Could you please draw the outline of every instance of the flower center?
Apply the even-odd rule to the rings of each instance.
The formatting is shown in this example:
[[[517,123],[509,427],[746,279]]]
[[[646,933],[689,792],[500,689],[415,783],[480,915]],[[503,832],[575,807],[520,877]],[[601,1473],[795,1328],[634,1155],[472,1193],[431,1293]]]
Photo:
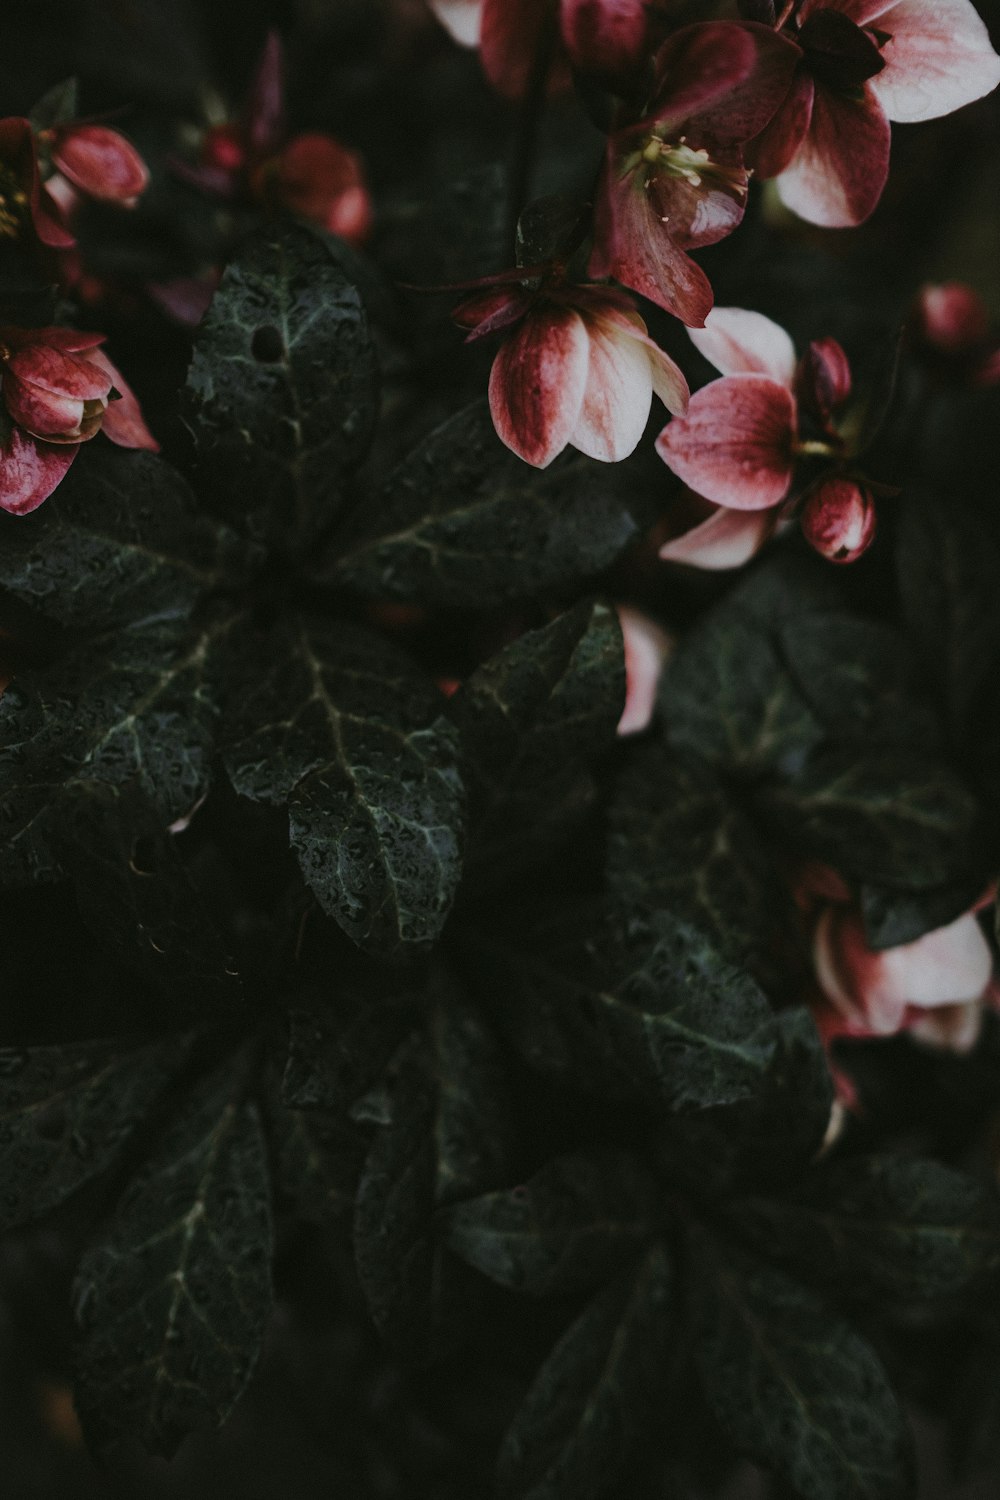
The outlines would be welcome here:
[[[28,199],[15,176],[6,168],[0,166],[0,238],[18,238],[27,215]]]
[[[700,188],[707,182],[720,184],[742,195],[747,191],[743,170],[714,162],[705,148],[693,149],[682,135],[676,143],[663,140],[655,135],[650,137],[641,153],[640,160],[659,174],[663,174],[686,181],[691,187]]]

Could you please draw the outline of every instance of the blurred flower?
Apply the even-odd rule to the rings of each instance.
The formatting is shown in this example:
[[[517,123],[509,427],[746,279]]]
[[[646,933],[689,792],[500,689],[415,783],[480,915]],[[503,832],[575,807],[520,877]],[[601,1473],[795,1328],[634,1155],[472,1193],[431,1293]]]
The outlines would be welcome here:
[[[623,636],[626,676],[626,703],[616,731],[620,737],[644,732],[652,721],[660,675],[673,647],[672,639],[653,619],[631,607],[620,604],[617,611]]]
[[[273,31],[268,37],[240,119],[210,126],[202,140],[201,161],[195,166],[175,161],[174,172],[207,193],[234,200],[247,199],[272,211],[282,209],[306,219],[354,244],[366,239],[372,224],[372,205],[359,157],[324,132],[306,132],[287,139],[284,104],[284,64],[280,38]]]
[[[709,280],[686,252],[715,243],[731,233],[741,221],[747,204],[748,174],[743,163],[742,143],[762,129],[785,94],[796,59],[795,47],[766,29],[730,21],[689,26],[675,33],[656,56],[653,100],[637,113],[623,109],[608,142],[606,161],[595,203],[595,245],[588,270],[594,277],[613,277],[693,326],[703,326],[714,300]]]
[[[136,398],[110,360],[97,348],[105,336],[62,328],[22,329],[0,327],[0,385],[4,406],[0,447],[0,508],[19,516],[34,510],[54,491],[74,460],[80,446],[103,428],[110,440],[124,447],[156,449],[158,445],[146,427]]]
[[[988,309],[975,290],[960,281],[940,284],[926,284],[919,293],[912,312],[910,325],[911,345],[922,362],[945,382],[959,385],[984,386],[1000,383],[1000,340],[990,335]]]
[[[609,288],[566,284],[558,272],[548,272],[531,284],[531,269],[502,274],[455,311],[455,320],[470,330],[470,341],[501,331],[506,336],[492,367],[489,388],[490,406],[498,435],[508,447],[533,466],[544,468],[568,445],[598,460],[613,462],[627,457],[639,442],[648,418],[654,391],[671,412],[681,412],[687,407],[687,383],[677,365],[649,337],[645,324],[626,295]]]
[[[803,530],[807,540],[825,557],[838,562],[854,561],[872,541],[876,525],[870,485],[850,472],[850,446],[838,427],[840,413],[851,393],[851,373],[846,354],[834,339],[815,340],[797,364],[791,338],[779,325],[758,313],[738,308],[715,308],[703,328],[688,331],[698,350],[724,374],[692,395],[687,414],[668,423],[656,445],[666,465],[699,495],[723,508],[685,534],[666,543],[661,557],[717,568],[735,566],[749,558],[770,537],[783,517],[801,463],[819,459],[829,467],[804,492]]]
[[[19,117],[0,118],[0,238],[18,238],[24,233],[34,234],[43,246],[64,251],[76,243],[65,222],[62,209],[41,181],[35,137],[30,121]]]
[[[879,200],[889,171],[890,121],[919,122],[946,115],[992,91],[1000,80],[1000,59],[992,48],[987,29],[968,0],[799,0],[789,0],[775,23],[779,31],[799,47],[799,61],[785,101],[747,153],[759,177],[777,177],[779,195],[788,208],[811,222],[830,227],[855,225],[869,217]]]
[[[117,203],[124,207],[134,207],[149,181],[148,169],[136,149],[118,132],[98,124],[69,122],[38,133],[38,141],[47,150],[53,167],[77,192],[97,201]]]

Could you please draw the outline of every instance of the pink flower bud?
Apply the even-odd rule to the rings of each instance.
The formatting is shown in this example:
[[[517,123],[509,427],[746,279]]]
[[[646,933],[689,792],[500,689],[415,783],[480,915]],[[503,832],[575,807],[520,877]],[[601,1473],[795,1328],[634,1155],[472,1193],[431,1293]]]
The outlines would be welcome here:
[[[975,351],[982,345],[988,334],[989,322],[987,310],[982,300],[972,288],[961,282],[924,285],[918,296],[914,313],[917,331],[924,341],[940,352],[948,355],[963,354]]]
[[[804,536],[813,548],[829,561],[842,564],[853,562],[863,554],[873,540],[876,529],[876,513],[871,494],[853,481],[841,477],[824,481],[810,493],[802,512],[801,525]]]
[[[149,172],[139,153],[123,136],[107,127],[93,124],[71,124],[56,128],[52,135],[51,156],[54,167],[81,192],[98,201],[115,202],[127,207],[133,206],[148,184]]]

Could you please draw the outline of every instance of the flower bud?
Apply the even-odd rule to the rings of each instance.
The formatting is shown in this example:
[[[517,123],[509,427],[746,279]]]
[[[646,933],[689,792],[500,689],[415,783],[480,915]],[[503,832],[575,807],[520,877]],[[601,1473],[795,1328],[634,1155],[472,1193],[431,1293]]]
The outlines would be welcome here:
[[[835,478],[824,481],[809,495],[801,514],[801,525],[804,536],[813,548],[829,561],[840,564],[851,563],[861,556],[871,543],[876,532],[876,510],[870,493],[852,480]]]
[[[960,282],[925,285],[919,293],[914,310],[916,330],[922,340],[940,353],[951,355],[964,354],[977,350],[986,338],[988,331],[988,315],[984,302],[972,288]]]
[[[54,130],[50,147],[52,164],[73,186],[90,198],[132,207],[148,184],[149,172],[139,153],[121,134],[107,127],[94,124],[71,124]]]

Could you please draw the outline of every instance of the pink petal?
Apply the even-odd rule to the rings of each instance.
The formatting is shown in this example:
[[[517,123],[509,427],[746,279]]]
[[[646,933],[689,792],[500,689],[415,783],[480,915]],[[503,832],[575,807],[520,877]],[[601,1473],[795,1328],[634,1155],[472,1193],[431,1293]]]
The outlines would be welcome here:
[[[575,67],[605,78],[626,77],[645,61],[644,51],[649,37],[649,0],[561,0],[561,26],[564,43]]]
[[[158,453],[160,445],[146,426],[138,399],[122,374],[102,350],[95,350],[90,357],[105,370],[121,398],[108,403],[101,429],[109,439],[118,446],[131,449],[144,449]]]
[[[277,149],[285,132],[284,115],[284,65],[283,48],[279,34],[272,29],[268,34],[246,102],[243,114],[247,140],[253,157],[259,159],[271,154]]]
[[[65,327],[50,327],[35,329],[0,328],[0,342],[12,350],[20,350],[39,345],[67,353],[72,353],[90,350],[104,342],[106,335],[99,333],[89,333]]]
[[[754,511],[735,510],[720,505],[704,520],[681,535],[670,540],[660,548],[659,557],[665,561],[685,563],[706,571],[721,571],[743,566],[769,541],[777,526],[779,517],[776,508]]]
[[[616,731],[620,737],[643,732],[650,724],[655,706],[658,683],[664,665],[673,648],[673,642],[657,623],[639,611],[627,606],[617,606],[624,644],[626,675],[626,703]]]
[[[905,1026],[908,1035],[924,1045],[962,1055],[972,1051],[982,1032],[984,1008],[979,1002],[969,1002],[963,1005],[953,1005],[913,1011],[907,1014]]]
[[[801,146],[809,127],[812,116],[815,89],[812,77],[805,68],[800,68],[793,78],[787,95],[764,130],[746,144],[745,151],[747,160],[759,178],[768,179],[777,176],[787,168]]]
[[[78,445],[56,446],[35,440],[15,426],[9,438],[0,448],[0,508],[14,515],[25,515],[40,506],[58,486],[79,451]]]
[[[85,415],[85,401],[69,396],[62,396],[42,389],[30,382],[13,377],[8,369],[4,372],[2,384],[4,402],[12,420],[33,436],[49,440],[72,435],[82,441],[81,425]]]
[[[501,348],[492,367],[489,385],[490,407],[497,432],[502,441],[528,463],[544,469],[568,444],[580,418],[589,374],[590,337],[581,316],[569,309],[549,307],[528,318]]]
[[[430,0],[431,9],[457,42],[466,47],[475,47],[479,40],[483,0]]]
[[[41,186],[34,135],[30,122],[23,117],[6,117],[0,121],[0,161],[13,178],[16,186],[28,196],[33,228],[40,241],[51,248],[65,250],[75,246],[75,239],[62,222],[59,208]]]
[[[77,357],[50,344],[38,342],[27,345],[13,354],[6,363],[7,373],[21,381],[29,382],[41,390],[59,397],[69,396],[81,400],[106,399],[110,388],[110,382],[104,370],[95,358],[93,349],[87,350],[85,357]]]
[[[877,955],[879,962],[876,977],[879,992],[900,997],[909,1005],[922,1008],[980,1000],[992,975],[992,957],[988,943],[976,918],[969,912],[946,926],[928,933],[910,944],[886,950]]]
[[[587,325],[590,341],[589,365],[582,407],[569,443],[595,460],[618,462],[633,452],[643,435],[651,406],[653,389],[650,358],[643,344],[609,319],[589,319]]]
[[[802,512],[801,527],[804,537],[815,550],[829,561],[842,564],[854,562],[867,550],[874,538],[876,530],[876,511],[871,495],[854,481],[843,478],[834,478],[825,481],[810,492]]]
[[[331,137],[319,132],[298,135],[282,152],[277,162],[276,179],[279,198],[290,210],[351,242],[358,242],[366,236],[372,221],[371,201],[365,187],[360,159]]]
[[[486,76],[498,92],[509,98],[520,98],[526,93],[546,29],[553,21],[558,0],[483,0],[480,39],[481,60]],[[552,86],[559,86],[567,80],[568,71],[563,57],[563,67],[554,69],[551,79]]]
[[[802,362],[797,389],[800,398],[825,425],[835,410],[846,402],[852,390],[852,374],[847,356],[841,345],[832,336],[811,342]]]
[[[656,58],[657,92],[649,116],[650,121],[683,121],[702,112],[749,77],[757,62],[757,50],[753,37],[741,23],[723,21],[699,23],[681,28],[668,39]]]
[[[986,338],[989,326],[988,310],[981,297],[969,286],[959,281],[940,284],[927,284],[920,290],[915,310],[915,319],[919,332],[926,341],[944,353],[959,354],[976,349]]]
[[[530,296],[521,290],[497,286],[481,291],[455,308],[452,313],[453,320],[461,327],[471,329],[466,342],[472,342],[512,326],[523,317],[531,302]]]
[[[867,84],[860,98],[854,99],[821,86],[816,86],[810,127],[792,163],[778,178],[778,192],[785,205],[805,220],[827,227],[844,227],[859,224],[869,216],[877,204],[888,174],[890,142],[890,122]]]
[[[127,204],[134,202],[147,186],[150,174],[140,155],[130,143],[117,132],[101,125],[76,125],[58,131],[53,145],[52,158],[56,167],[73,185],[90,197],[102,201],[115,201]]]
[[[821,912],[814,932],[813,959],[817,980],[827,1001],[848,1024],[844,1028],[830,1027],[829,1032],[859,1036],[891,1035],[903,1028],[907,998],[881,982],[883,954],[875,953],[867,944],[860,915],[851,908],[831,906]]]
[[[707,316],[704,328],[689,330],[689,336],[697,349],[724,375],[759,373],[791,388],[796,362],[794,347],[789,334],[776,323],[762,314],[741,308],[715,306]]]
[[[745,78],[707,107],[697,110],[698,124],[721,139],[743,143],[756,136],[765,128],[788,97],[801,59],[801,50],[793,41],[763,25],[742,22],[742,28],[754,45],[754,60],[752,68]]]
[[[991,92],[1000,82],[1000,59],[991,45],[988,30],[969,0],[900,0],[877,13],[874,24],[892,37],[881,49],[885,67],[869,84],[891,121],[918,122],[946,115]]]
[[[692,396],[686,417],[674,417],[658,438],[657,449],[667,466],[698,494],[721,505],[752,512],[777,505],[786,496],[793,477],[793,445],[796,433],[796,411],[794,399],[787,387],[759,374],[732,375],[713,382]]]
[[[713,294],[708,278],[689,256],[675,246],[650,203],[639,172],[631,172],[622,177],[612,137],[609,160],[604,170],[595,205],[595,241],[588,271],[595,277],[612,277],[666,309],[690,326],[702,326],[712,306]]]

